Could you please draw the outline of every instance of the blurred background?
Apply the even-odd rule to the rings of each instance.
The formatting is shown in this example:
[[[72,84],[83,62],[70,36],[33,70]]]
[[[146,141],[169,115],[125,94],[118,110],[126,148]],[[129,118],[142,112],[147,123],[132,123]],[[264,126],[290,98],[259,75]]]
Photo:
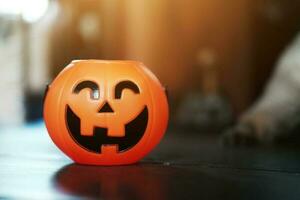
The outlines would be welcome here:
[[[171,121],[173,125],[199,130],[206,129],[220,130],[234,122],[237,117],[250,106],[261,93],[269,77],[280,54],[297,33],[300,27],[300,1],[272,0],[231,0],[227,1],[213,0],[153,0],[149,1],[131,0],[0,0],[0,88],[2,92],[0,100],[0,127],[33,122],[42,119],[42,101],[46,85],[73,59],[131,59],[141,61],[154,72],[169,91],[171,110]]]

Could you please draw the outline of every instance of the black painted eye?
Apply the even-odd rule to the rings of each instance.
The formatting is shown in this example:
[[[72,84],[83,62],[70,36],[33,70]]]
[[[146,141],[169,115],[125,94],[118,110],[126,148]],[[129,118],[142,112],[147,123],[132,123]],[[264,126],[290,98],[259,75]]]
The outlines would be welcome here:
[[[86,89],[86,88],[91,90],[90,94],[90,98],[96,100],[100,98],[100,91],[98,86],[95,82],[91,81],[83,81],[76,85],[76,86],[73,91],[73,93],[78,94],[81,90]]]
[[[122,94],[123,89],[128,89],[132,90],[135,94],[139,94],[140,93],[139,89],[137,85],[131,81],[122,81],[118,83],[115,88],[115,99],[120,99]]]

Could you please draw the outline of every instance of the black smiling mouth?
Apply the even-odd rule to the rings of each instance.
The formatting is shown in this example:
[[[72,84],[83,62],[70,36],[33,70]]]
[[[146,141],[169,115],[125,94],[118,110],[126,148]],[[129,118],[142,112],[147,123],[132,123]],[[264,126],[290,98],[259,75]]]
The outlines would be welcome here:
[[[101,153],[101,149],[102,145],[118,145],[118,151],[123,152],[128,150],[134,146],[140,141],[144,134],[146,130],[148,122],[148,109],[146,105],[138,116],[130,122],[125,125],[125,137],[113,137],[107,136],[107,128],[98,127],[94,126],[94,132],[93,136],[87,136],[81,135],[80,127],[81,121],[79,117],[73,112],[68,104],[66,107],[66,124],[70,134],[73,139],[78,145],[91,152],[97,153]]]

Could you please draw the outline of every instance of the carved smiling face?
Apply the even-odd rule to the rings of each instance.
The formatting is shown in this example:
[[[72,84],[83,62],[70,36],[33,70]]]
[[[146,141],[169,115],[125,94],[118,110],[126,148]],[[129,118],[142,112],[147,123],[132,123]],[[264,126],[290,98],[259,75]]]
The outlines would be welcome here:
[[[95,81],[86,80],[80,82],[74,87],[66,108],[66,118],[67,126],[71,135],[76,142],[83,147],[92,152],[101,153],[102,149],[109,148],[115,148],[116,151],[125,151],[137,144],[144,134],[148,121],[148,109],[144,101],[139,88],[134,82],[128,80],[124,80],[117,83],[111,88],[103,88],[102,91]],[[115,84],[107,84],[110,86]],[[100,92],[104,93],[102,96]]]
[[[163,135],[166,128],[168,116],[168,107],[166,97],[163,89],[155,76],[140,63],[132,61],[93,61],[79,61],[73,62],[59,74],[50,86],[45,99],[44,112],[44,116],[47,128],[52,139],[58,147],[74,160],[79,163],[107,165],[122,164],[127,164],[135,162],[147,154],[160,140]]]

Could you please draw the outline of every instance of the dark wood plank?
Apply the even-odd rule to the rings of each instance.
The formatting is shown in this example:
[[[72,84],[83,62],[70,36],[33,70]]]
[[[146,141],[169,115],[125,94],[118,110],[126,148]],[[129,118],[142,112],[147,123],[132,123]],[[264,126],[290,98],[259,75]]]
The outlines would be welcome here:
[[[8,128],[0,130],[0,198],[17,199],[76,199],[80,198],[103,199],[215,199],[299,199],[300,191],[300,166],[299,149],[282,147],[254,148],[225,148],[220,145],[217,135],[206,135],[174,130],[170,130],[160,145],[148,156],[141,162],[135,165],[114,167],[106,167],[84,166],[75,164],[58,150],[51,141],[42,123],[18,128]]]

